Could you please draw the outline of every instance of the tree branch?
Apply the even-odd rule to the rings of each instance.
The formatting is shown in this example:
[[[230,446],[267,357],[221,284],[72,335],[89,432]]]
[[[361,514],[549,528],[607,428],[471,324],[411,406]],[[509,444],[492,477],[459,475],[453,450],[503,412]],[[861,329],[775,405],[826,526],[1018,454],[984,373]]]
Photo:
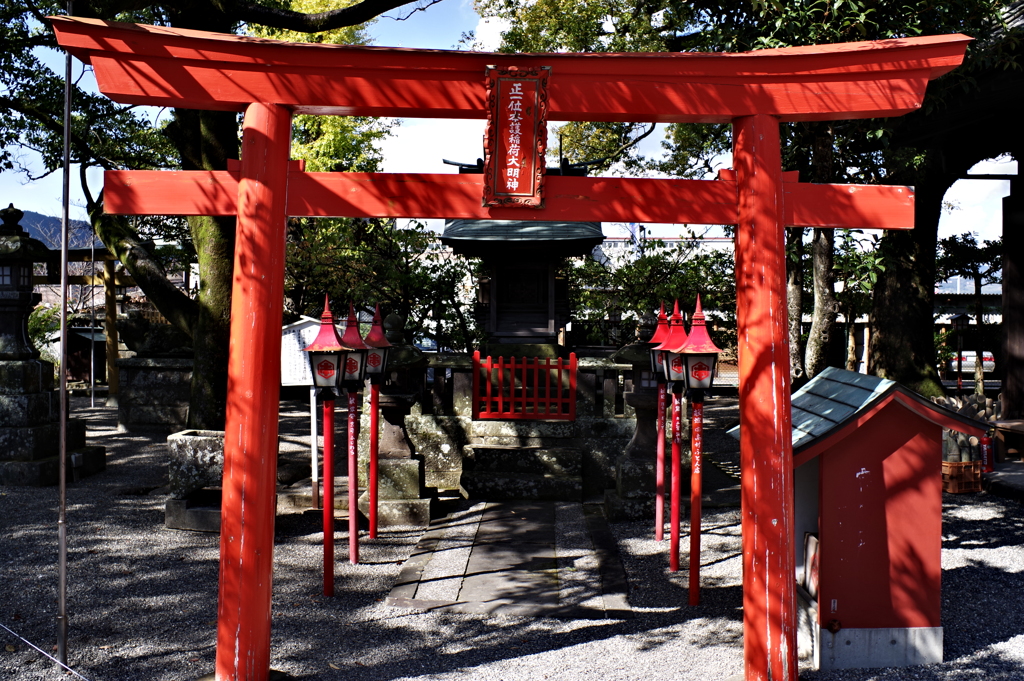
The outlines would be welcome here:
[[[239,1],[233,2],[234,10],[231,14],[238,19],[247,23],[253,23],[280,29],[308,33],[318,32],[362,24],[390,10],[412,3],[415,0],[364,0],[351,6],[326,12],[306,14],[294,11],[269,7],[248,2]]]

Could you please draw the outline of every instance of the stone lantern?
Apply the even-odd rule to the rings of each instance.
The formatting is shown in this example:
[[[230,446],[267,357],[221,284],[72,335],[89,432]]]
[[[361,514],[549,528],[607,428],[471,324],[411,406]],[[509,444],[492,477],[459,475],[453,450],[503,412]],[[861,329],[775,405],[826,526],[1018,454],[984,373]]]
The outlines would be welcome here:
[[[634,520],[653,517],[655,496],[657,431],[656,425],[658,397],[657,376],[652,372],[650,340],[654,333],[657,319],[648,314],[642,317],[638,326],[636,341],[620,349],[611,358],[617,362],[631,364],[633,372],[633,388],[624,394],[625,403],[635,410],[635,428],[633,436],[616,463],[615,489],[605,491],[605,513],[611,519],[622,520],[629,519]]]
[[[59,476],[60,434],[60,406],[58,393],[54,389],[54,369],[51,363],[41,360],[28,335],[28,317],[41,296],[33,292],[33,269],[36,262],[52,263],[54,254],[39,241],[31,238],[18,224],[25,213],[11,206],[0,211],[2,222],[0,229],[0,485],[40,486],[57,484]],[[85,445],[85,422],[69,419],[67,423],[67,475],[70,480],[102,471],[105,467],[105,451],[103,447]]]
[[[28,338],[28,316],[41,299],[40,295],[33,292],[33,265],[38,262],[52,262],[54,254],[41,242],[32,238],[21,227],[19,223],[24,214],[22,210],[14,209],[13,204],[0,211],[2,222],[0,229],[0,360],[34,360],[39,358],[39,353]]]

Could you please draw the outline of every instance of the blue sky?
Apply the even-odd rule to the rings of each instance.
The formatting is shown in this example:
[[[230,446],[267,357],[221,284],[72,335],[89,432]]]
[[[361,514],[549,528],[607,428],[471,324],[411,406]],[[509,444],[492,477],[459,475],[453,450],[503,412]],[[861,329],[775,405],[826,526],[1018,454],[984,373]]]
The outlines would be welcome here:
[[[442,158],[472,163],[482,153],[483,121],[423,119],[407,119],[398,128],[395,135],[383,145],[386,172],[455,172],[455,168],[442,164]],[[475,31],[477,39],[489,49],[496,47],[500,38],[498,25],[482,23],[472,7],[472,0],[444,0],[422,11],[394,10],[379,19],[368,29],[376,45],[444,49],[457,49],[464,32]],[[959,181],[945,197],[951,209],[945,212],[940,223],[940,237],[969,231],[978,233],[982,239],[997,238],[1001,232],[1001,198],[1008,193],[1008,181]],[[23,177],[8,171],[0,174],[0,204],[14,203],[19,208],[49,215],[61,215],[61,181],[58,173],[43,180],[26,184]],[[1005,161],[1001,163],[986,162],[973,169],[973,173],[1016,173],[1017,163]],[[83,219],[85,212],[73,204],[81,203],[81,194],[74,189],[77,183],[77,173],[72,176],[72,218]],[[661,135],[656,133],[645,141],[643,149],[650,154],[658,153]],[[651,231],[656,235],[671,236],[677,231],[668,225]],[[605,226],[607,236],[622,236],[615,227]],[[81,64],[74,61],[75,74],[80,72]],[[61,69],[63,60],[54,60]],[[98,178],[91,186],[99,188]]]

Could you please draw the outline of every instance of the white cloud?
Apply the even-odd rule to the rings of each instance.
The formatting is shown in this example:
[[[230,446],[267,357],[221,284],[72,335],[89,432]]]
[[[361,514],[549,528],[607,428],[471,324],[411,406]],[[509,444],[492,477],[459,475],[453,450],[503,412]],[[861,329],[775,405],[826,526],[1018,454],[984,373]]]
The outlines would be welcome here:
[[[501,33],[509,28],[509,22],[503,19],[497,18],[481,18],[477,24],[475,31],[475,41],[482,51],[495,51],[501,46]]]

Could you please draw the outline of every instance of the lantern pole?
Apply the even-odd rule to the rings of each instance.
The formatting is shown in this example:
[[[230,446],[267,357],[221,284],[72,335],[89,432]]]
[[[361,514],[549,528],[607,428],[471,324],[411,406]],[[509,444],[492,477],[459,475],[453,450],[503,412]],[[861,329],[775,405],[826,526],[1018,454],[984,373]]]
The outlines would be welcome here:
[[[347,353],[343,366],[342,379],[348,393],[348,427],[347,431],[348,469],[348,494],[349,554],[350,564],[359,564],[358,506],[358,391],[362,384],[365,376],[367,347],[359,333],[354,307],[351,303],[342,344],[353,349]]]
[[[322,513],[323,521],[323,594],[331,598],[334,594],[334,456],[335,398],[343,371],[342,366],[348,350],[339,338],[326,295],[319,334],[305,350],[308,354],[315,389],[323,398],[323,482],[324,488]],[[316,494],[314,490],[314,504]]]
[[[694,606],[699,604],[700,596],[700,563],[702,508],[702,443],[704,392],[702,389],[691,390],[690,398],[692,409],[691,434],[691,515],[690,538],[690,564],[688,590],[689,594],[689,605]]]
[[[335,401],[332,393],[326,392],[323,402],[323,523],[323,596],[334,597],[334,513],[335,509],[334,498],[334,440],[335,418]]]
[[[661,542],[664,537],[665,472],[665,444],[667,388],[662,352],[657,347],[669,337],[669,322],[665,312],[664,302],[660,304],[656,331],[650,339],[652,370],[657,380],[656,452],[655,491],[655,540]]]
[[[669,321],[668,334],[664,341],[653,349],[661,352],[661,362],[666,380],[672,385],[672,424],[670,524],[670,571],[677,572],[679,567],[680,506],[682,425],[681,421],[682,401],[682,393],[685,386],[685,371],[681,358],[677,353],[687,340],[687,335],[677,299],[674,303],[673,312]]]
[[[661,542],[664,538],[665,477],[665,449],[667,394],[667,383],[659,382],[658,386],[657,405],[658,412],[656,424],[657,434],[656,463],[655,525],[655,540]]]
[[[379,444],[379,405],[380,385],[386,377],[387,362],[391,345],[384,334],[379,305],[375,306],[373,322],[364,340],[367,347],[366,371],[371,383],[370,392],[369,472],[368,477],[369,525],[369,538],[376,538],[378,526],[378,466]]]
[[[681,416],[682,408],[682,385],[677,383],[672,385],[672,437],[671,460],[671,517],[670,540],[670,571],[676,573],[679,569],[680,521],[681,454],[682,438]]]
[[[702,446],[704,391],[712,387],[717,365],[717,357],[720,350],[712,341],[707,332],[705,318],[698,294],[688,339],[679,350],[679,355],[685,360],[687,385],[690,391],[690,403],[692,407],[691,436],[691,516],[690,539],[689,603],[693,606],[700,604],[700,559],[702,508]]]

